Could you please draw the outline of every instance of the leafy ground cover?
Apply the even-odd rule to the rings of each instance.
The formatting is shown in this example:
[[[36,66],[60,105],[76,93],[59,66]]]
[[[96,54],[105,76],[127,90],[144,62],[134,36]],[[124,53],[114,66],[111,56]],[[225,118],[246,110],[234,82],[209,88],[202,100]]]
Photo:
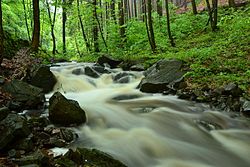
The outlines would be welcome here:
[[[155,15],[155,33],[158,50],[158,54],[152,54],[146,36],[146,30],[142,30],[144,26],[142,22],[134,21],[128,24],[128,31],[127,33],[128,43],[124,51],[116,47],[111,50],[113,57],[120,59],[130,60],[143,59],[146,67],[163,58],[175,58],[180,59],[186,62],[190,65],[190,71],[187,75],[192,88],[207,85],[212,88],[231,82],[235,82],[239,84],[241,88],[249,92],[250,94],[250,5],[236,9],[230,8],[219,8],[218,30],[216,32],[212,32],[209,26],[205,26],[208,20],[207,12],[205,11],[197,15],[194,15],[190,12],[179,14],[172,13],[171,23],[171,27],[176,44],[176,47],[171,47],[168,41],[164,18],[158,18]],[[98,57],[98,55],[87,55],[77,59],[84,61],[95,61]]]

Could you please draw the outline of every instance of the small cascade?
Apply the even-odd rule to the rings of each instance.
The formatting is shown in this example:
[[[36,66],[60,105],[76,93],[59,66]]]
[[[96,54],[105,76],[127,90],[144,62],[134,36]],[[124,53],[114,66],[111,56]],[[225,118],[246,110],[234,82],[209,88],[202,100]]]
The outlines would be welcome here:
[[[214,111],[205,105],[178,99],[176,96],[164,96],[160,94],[149,94],[141,92],[136,88],[143,77],[142,72],[135,72],[127,71],[125,75],[126,79],[117,81],[115,79],[118,74],[125,73],[120,69],[108,69],[108,72],[100,73],[100,77],[93,77],[85,75],[84,68],[92,64],[63,64],[50,68],[59,81],[53,91],[59,91],[64,94],[67,98],[76,100],[85,111],[87,116],[87,123],[84,125],[75,129],[79,136],[78,141],[71,147],[83,147],[96,148],[108,153],[125,164],[130,167],[237,167],[246,167],[250,166],[250,133],[249,129],[250,125],[249,121],[245,120],[240,117],[234,117],[229,113]],[[77,75],[72,71],[82,69]],[[48,99],[53,93],[47,95]]]

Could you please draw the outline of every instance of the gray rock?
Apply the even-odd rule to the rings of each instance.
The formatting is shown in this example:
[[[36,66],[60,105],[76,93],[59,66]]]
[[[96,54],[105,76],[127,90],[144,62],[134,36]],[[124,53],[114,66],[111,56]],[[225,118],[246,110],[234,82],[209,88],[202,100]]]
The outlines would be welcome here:
[[[3,108],[0,108],[0,120],[1,122],[4,118],[8,117],[7,116],[10,112],[9,108],[5,107],[1,107]]]
[[[85,75],[87,75],[94,78],[97,78],[101,75],[99,73],[90,67],[86,66],[88,67],[85,67]]]
[[[106,74],[104,73],[108,74],[111,73],[108,69],[98,64],[94,64],[94,66],[92,66],[92,70],[93,69],[99,73],[102,74]]]
[[[250,101],[248,101],[246,100],[243,105],[242,108],[242,112],[245,116],[250,117]]]
[[[35,66],[30,69],[30,73],[29,71],[24,79],[24,81],[25,81],[30,84],[34,86],[38,87],[42,89],[44,93],[47,93],[53,90],[53,88],[57,81],[56,78],[50,70],[50,68],[48,66],[40,65],[39,66]]]
[[[14,141],[12,140],[22,139],[26,137],[30,134],[30,131],[27,125],[27,124],[26,120],[22,116],[15,114],[9,114],[5,119],[0,122],[0,132],[1,136],[0,141],[0,150],[4,149],[10,143]]]
[[[60,92],[55,92],[51,98],[49,100],[49,118],[52,123],[59,124],[64,126],[68,126],[72,124],[76,124],[77,125],[82,124],[86,122],[86,117],[85,112],[79,105],[77,101],[71,100],[66,99]]]
[[[115,75],[113,80],[114,80],[115,83],[129,83],[130,80],[133,76],[134,78],[134,75],[130,73],[124,72],[120,72],[122,73],[119,73]]]
[[[12,161],[20,166],[29,165],[34,165],[45,166],[49,166],[49,158],[42,153],[42,151],[38,150],[37,151],[30,154],[26,156],[20,158],[16,158],[12,160]]]
[[[31,85],[27,83],[17,80],[12,80],[11,82],[7,83],[2,87],[4,91],[5,91],[10,94],[13,98],[13,103],[17,104],[18,108],[25,109],[32,109],[36,108],[40,105],[44,103],[45,99],[44,92],[43,94],[42,89],[39,88]]]
[[[83,148],[78,148],[74,151],[71,149],[63,156],[56,160],[56,163],[62,166],[67,167],[77,166],[100,167],[127,167],[119,161],[115,159],[111,156],[105,153],[95,149],[89,150],[91,149]]]
[[[97,61],[97,63],[103,66],[106,64],[108,64],[111,68],[115,68],[123,61],[117,60],[116,60],[106,55],[102,55],[104,56],[99,57]]]
[[[74,69],[72,72],[72,74],[77,75],[83,75],[84,74],[84,70],[81,68],[76,68],[78,69]]]
[[[224,86],[224,90],[223,94],[228,95],[232,95],[234,97],[238,97],[242,95],[243,93],[243,91],[239,88],[237,84],[233,83],[230,83]]]
[[[130,67],[131,72],[132,71],[144,71],[145,69],[143,64],[137,64]]]
[[[161,93],[175,87],[175,85],[181,83],[179,82],[183,82],[183,76],[186,72],[182,70],[183,62],[178,60],[165,60],[165,59],[159,61],[144,72],[145,78],[144,77],[139,85],[139,87],[142,92],[157,93]]]

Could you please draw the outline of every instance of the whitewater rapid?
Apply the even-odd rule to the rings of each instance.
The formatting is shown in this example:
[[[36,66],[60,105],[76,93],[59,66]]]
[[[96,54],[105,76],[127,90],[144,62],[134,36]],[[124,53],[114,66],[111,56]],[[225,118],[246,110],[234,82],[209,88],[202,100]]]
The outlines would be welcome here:
[[[92,65],[88,64],[68,63],[70,64],[61,64],[61,66],[51,67],[51,70],[57,78],[58,81],[53,91],[59,91],[64,94],[67,98],[76,100],[85,111],[87,116],[87,123],[80,127],[74,129],[80,137],[72,147],[81,147],[96,148],[108,153],[125,164],[130,167],[246,167],[250,166],[250,124],[248,120],[234,114],[215,111],[205,105],[181,100],[174,96],[164,96],[160,94],[154,94],[142,93],[136,88],[143,77],[142,72],[126,72],[132,75],[129,83],[115,83],[113,80],[114,76],[123,71],[120,69],[115,69],[109,74],[103,74],[98,78],[93,78],[83,74],[77,75],[72,74],[73,70],[81,68]],[[48,99],[53,93],[47,95]]]

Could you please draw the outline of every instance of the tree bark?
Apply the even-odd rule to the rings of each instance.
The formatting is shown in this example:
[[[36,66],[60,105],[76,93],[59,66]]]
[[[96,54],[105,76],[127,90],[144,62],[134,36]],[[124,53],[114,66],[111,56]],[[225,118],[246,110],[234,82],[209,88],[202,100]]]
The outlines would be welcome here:
[[[55,9],[54,13],[53,20],[52,19],[50,10],[50,6],[48,0],[46,0],[47,9],[50,23],[51,27],[51,35],[53,43],[53,47],[52,52],[55,56],[56,50],[56,40],[54,32],[54,26],[55,22],[57,6],[57,0],[56,0],[55,5]]]
[[[87,39],[87,36],[86,36],[84,28],[83,23],[80,12],[80,9],[79,0],[77,0],[77,7],[78,13],[78,17],[80,24],[82,32],[83,38],[84,39],[87,51],[91,51],[90,45]]]
[[[194,15],[198,14],[196,5],[196,1],[195,0],[191,0],[193,13]]]
[[[147,21],[146,5],[146,1],[144,0],[142,0],[142,8],[143,10],[141,11],[144,11],[143,18],[144,21],[145,19],[145,24],[148,40],[151,48],[153,47],[151,46],[152,44],[150,35]]]
[[[66,54],[66,23],[67,19],[66,6],[66,0],[62,0],[62,33],[63,47],[63,54]]]
[[[168,0],[165,0],[166,15],[167,19],[167,28],[168,36],[170,43],[172,47],[176,47],[175,46],[174,40],[171,33],[170,22],[169,9],[168,4]]]
[[[148,23],[149,29],[150,39],[152,52],[154,52],[155,54],[156,50],[156,45],[155,40],[153,27],[152,12],[152,4],[151,0],[148,0],[148,7],[147,5],[148,9]]]
[[[33,16],[34,24],[32,39],[32,43],[31,47],[33,51],[37,52],[39,47],[40,41],[40,17],[39,4],[39,0],[33,0]]]
[[[24,13],[25,19],[25,23],[27,31],[28,40],[31,41],[29,28],[28,23],[27,17],[27,13],[26,9],[25,0],[22,1],[23,5]]]
[[[97,5],[97,0],[93,0],[93,4],[92,2],[93,8],[93,24],[92,31],[93,35],[94,51],[96,52],[100,52],[99,48],[98,37],[98,26],[96,21],[97,15],[96,7]]]
[[[137,18],[137,2],[138,1],[134,0],[134,17]]]
[[[119,24],[120,28],[119,28],[121,40],[121,47],[123,47],[124,42],[126,42],[125,26],[124,23],[125,25],[125,20],[124,5],[123,0],[120,0],[122,1],[118,3],[119,13]]]
[[[162,3],[162,1],[158,0],[156,1],[157,5],[156,3],[157,11],[157,12],[159,16],[163,16]]]
[[[111,6],[111,15],[113,19],[115,22],[116,24],[117,22],[116,21],[115,8],[115,0],[112,0],[111,3],[110,8]]]
[[[228,0],[229,7],[231,7],[235,8],[236,6],[235,1],[233,0]]]
[[[217,24],[217,22],[218,18],[217,20],[218,16],[218,0],[212,0],[213,12],[213,19],[212,30],[214,31],[218,29]]]
[[[0,66],[1,68],[1,64],[4,56],[4,35],[2,21],[3,20],[2,17],[2,0],[0,0]]]

